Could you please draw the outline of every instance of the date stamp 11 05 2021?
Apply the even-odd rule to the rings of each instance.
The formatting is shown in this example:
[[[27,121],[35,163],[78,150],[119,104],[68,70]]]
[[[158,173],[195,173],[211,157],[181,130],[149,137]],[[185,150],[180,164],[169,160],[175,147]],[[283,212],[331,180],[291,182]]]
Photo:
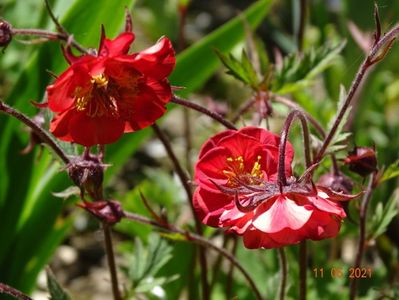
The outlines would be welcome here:
[[[327,277],[334,278],[339,278],[360,279],[364,279],[371,278],[373,273],[373,272],[372,268],[368,267],[351,267],[347,268],[339,267],[332,267],[328,268],[318,267],[313,267],[312,271],[314,278],[323,278]]]

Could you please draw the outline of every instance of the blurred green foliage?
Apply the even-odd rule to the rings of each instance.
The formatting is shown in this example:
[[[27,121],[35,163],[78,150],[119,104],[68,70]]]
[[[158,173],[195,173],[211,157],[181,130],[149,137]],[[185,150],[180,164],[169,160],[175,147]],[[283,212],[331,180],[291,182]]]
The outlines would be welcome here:
[[[224,75],[225,70],[214,51],[215,47],[222,53],[234,53],[224,57],[224,64],[236,66],[236,75],[249,85],[256,83],[252,73],[249,80],[237,65],[240,61],[234,58],[237,50],[241,52],[249,31],[244,27],[246,21],[253,29],[263,22],[258,31],[256,39],[268,53],[263,65],[276,64],[275,49],[284,56],[283,68],[274,75],[274,92],[286,93],[327,128],[336,111],[340,97],[340,85],[348,88],[364,55],[349,32],[348,22],[353,22],[371,38],[374,27],[373,12],[374,1],[351,0],[339,1],[309,0],[308,18],[305,30],[304,55],[301,61],[296,51],[296,36],[299,10],[291,0],[277,1],[260,0],[247,9],[244,22],[242,17],[236,17],[211,33],[203,32],[204,36],[179,54],[176,69],[171,78],[172,84],[185,87],[181,94],[187,97],[196,92],[216,97],[233,109],[244,102],[243,95],[251,95],[251,89]],[[53,196],[52,192],[61,191],[71,184],[60,164],[46,148],[22,157],[19,152],[28,143],[28,135],[19,123],[1,114],[0,119],[0,280],[27,292],[34,290],[37,275],[72,228],[73,214],[62,214],[72,206]],[[397,189],[399,133],[399,63],[396,44],[387,57],[369,73],[358,97],[353,116],[347,117],[351,125],[341,130],[352,132],[349,145],[376,146],[380,168],[386,165],[385,182],[374,192],[369,209],[368,236],[370,240],[364,265],[373,269],[372,277],[359,282],[361,299],[374,299],[386,294],[394,298],[398,295],[398,252]],[[153,292],[154,287],[161,287],[168,299],[177,299],[183,295],[190,299],[200,299],[199,285],[200,275],[195,263],[196,248],[192,244],[155,236],[151,226],[123,221],[114,227],[127,242],[118,249],[130,264],[125,268],[133,296],[135,290],[151,299],[158,299]],[[13,42],[0,57],[0,97],[30,116],[36,114],[36,109],[29,104],[29,100],[40,101],[51,79],[46,69],[59,74],[67,66],[56,42],[34,45],[27,45]],[[354,242],[357,241],[359,200],[354,200],[348,207],[349,218],[344,221],[339,238],[317,242],[309,242],[310,264],[308,275],[309,299],[340,299],[348,296],[349,269],[353,264]],[[100,25],[104,24],[108,36],[114,37],[123,25],[124,7],[132,8],[136,1],[130,0],[119,1],[59,0],[50,2],[65,28],[85,47],[97,47]],[[141,200],[140,193],[144,194],[157,212],[164,211],[171,222],[178,220],[185,229],[192,230],[192,217],[187,217],[187,206],[185,197],[171,172],[165,171],[166,164],[162,161],[163,169],[147,169],[141,173],[135,187],[127,192],[114,190],[112,196],[121,201],[126,210],[151,217]],[[139,47],[134,45],[135,49],[142,49],[139,39],[153,42],[162,35],[168,35],[176,42],[178,38],[178,1],[142,0],[134,7],[133,14]],[[276,250],[247,251],[239,239],[236,256],[245,269],[249,271],[266,299],[276,299],[280,280],[278,259]],[[16,28],[31,27],[54,29],[40,0],[16,1],[8,0],[0,3],[0,14]],[[119,142],[107,148],[107,160],[113,165],[106,171],[106,183],[113,183],[126,165],[151,135],[150,129],[123,136]],[[289,277],[287,299],[296,299],[298,287],[298,246],[288,247]],[[378,2],[384,32],[399,19],[399,3],[387,0]],[[228,276],[228,264],[224,262],[218,272],[210,273],[208,279],[216,278],[212,299],[224,299]],[[220,128],[203,122],[196,114],[192,119],[195,132],[194,148],[198,149],[204,140]],[[232,294],[241,299],[254,299],[247,283],[240,273],[234,270]],[[364,180],[342,167],[344,173],[354,179],[356,191],[364,188]],[[220,243],[224,236],[218,230],[206,228],[205,235]],[[314,268],[326,270],[323,278],[315,276]],[[325,160],[321,169],[324,173],[330,168],[330,162]],[[210,264],[215,262],[217,255],[209,250]],[[333,277],[331,271],[341,269],[343,276]],[[292,134],[293,144],[300,144],[299,135]],[[195,23],[196,17],[189,14],[188,23]],[[279,105],[275,105],[275,111],[284,112]],[[190,5],[197,5],[201,0],[193,0]],[[177,140],[172,127],[172,142]],[[296,161],[301,164],[300,154]]]

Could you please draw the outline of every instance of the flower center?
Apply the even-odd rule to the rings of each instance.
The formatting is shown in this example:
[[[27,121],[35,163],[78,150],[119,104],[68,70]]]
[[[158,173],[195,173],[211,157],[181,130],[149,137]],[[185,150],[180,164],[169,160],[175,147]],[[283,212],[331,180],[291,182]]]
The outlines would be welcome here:
[[[85,111],[87,115],[91,117],[112,116],[118,116],[118,109],[116,101],[118,97],[117,89],[113,88],[105,74],[101,73],[101,74],[92,76],[90,80],[90,84],[87,88],[77,87],[74,92],[75,96],[75,106],[76,110],[81,112]]]
[[[239,156],[235,158],[231,157],[226,158],[228,167],[224,171],[223,169],[223,173],[228,179],[227,185],[231,187],[235,187],[235,186],[239,185],[241,179],[246,183],[250,184],[254,184],[258,183],[250,178],[253,177],[261,179],[264,177],[262,172],[261,167],[260,161],[262,157],[259,154],[255,163],[254,163],[250,172],[246,170],[244,160],[242,156]]]

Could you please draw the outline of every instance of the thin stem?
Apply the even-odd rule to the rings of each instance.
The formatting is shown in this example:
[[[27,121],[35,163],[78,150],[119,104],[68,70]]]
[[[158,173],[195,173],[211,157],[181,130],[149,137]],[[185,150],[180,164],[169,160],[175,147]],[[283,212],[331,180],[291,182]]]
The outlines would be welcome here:
[[[307,12],[307,0],[300,0],[300,14],[299,25],[297,33],[297,43],[298,51],[302,53],[304,38],[304,34],[306,22]]]
[[[19,120],[33,130],[33,131],[40,139],[44,143],[50,146],[50,147],[62,160],[66,164],[70,164],[70,159],[62,149],[53,139],[49,134],[49,133],[42,128],[27,116],[13,108],[1,101],[0,102],[0,112],[3,112]]]
[[[344,102],[335,120],[333,125],[330,130],[326,136],[322,145],[314,160],[314,163],[318,163],[322,158],[333,138],[339,126],[342,121],[344,116],[352,101],[357,90],[365,75],[367,70],[373,65],[377,63],[383,59],[389,50],[391,46],[393,41],[399,33],[399,25],[396,25],[380,39],[374,45],[367,56],[362,63],[352,83],[348,93]],[[376,55],[382,50],[382,54]],[[384,50],[383,48],[387,43],[387,46]]]
[[[214,286],[217,282],[221,268],[222,258],[223,260],[223,255],[219,253],[215,260],[214,264],[212,266],[212,270],[213,270],[210,283],[210,289],[212,292],[212,290]],[[225,249],[227,248],[230,239],[231,239],[230,235],[224,235],[223,238],[223,242],[221,247]]]
[[[118,280],[114,255],[111,233],[111,232],[110,228],[108,224],[104,222],[102,228],[103,226],[104,239],[107,257],[110,272],[112,287],[113,296],[114,300],[121,300],[122,298],[119,289]]]
[[[364,252],[366,235],[366,222],[368,205],[371,198],[372,193],[375,187],[375,179],[376,173],[372,173],[369,179],[368,185],[365,193],[363,197],[360,209],[359,222],[359,241],[357,253],[355,261],[354,268],[360,268]],[[354,300],[356,298],[357,282],[356,278],[353,278],[350,284],[350,300]]]
[[[240,106],[236,114],[234,115],[232,119],[231,118],[232,123],[236,123],[244,113],[246,113],[256,102],[257,101],[256,98],[252,98],[248,100]]]
[[[313,126],[322,138],[326,137],[325,136],[325,132],[323,128],[319,122],[310,114],[307,112],[299,105],[290,99],[281,96],[276,94],[271,94],[270,100],[280,103],[281,103],[294,110],[301,110],[308,120]]]
[[[299,274],[300,278],[299,279],[300,285],[299,296],[299,300],[305,300],[307,296],[307,282],[307,244],[306,240],[304,240],[300,243],[299,254]]]
[[[164,146],[166,151],[174,166],[174,168],[181,182],[186,193],[190,208],[195,222],[195,226],[196,232],[201,236],[203,232],[202,229],[201,224],[196,215],[194,206],[192,202],[192,192],[191,188],[189,184],[189,179],[179,162],[167,138],[157,124],[153,124],[152,127],[155,133]],[[202,285],[203,299],[209,299],[209,287],[207,277],[207,264],[205,252],[205,248],[199,247],[199,257],[201,268]]]
[[[0,294],[6,294],[11,296],[17,299],[24,300],[32,300],[32,298],[31,298],[20,291],[3,283],[0,283]]]
[[[285,298],[285,293],[287,278],[288,270],[287,266],[287,262],[285,253],[284,248],[277,248],[279,256],[281,273],[280,295],[279,299],[282,300],[286,299]]]
[[[310,167],[311,163],[310,153],[310,149],[309,132],[305,116],[301,110],[293,110],[288,115],[284,124],[280,139],[279,150],[278,176],[278,183],[281,185],[287,185],[285,174],[285,162],[286,146],[290,129],[293,122],[297,117],[300,121],[302,126],[304,150],[306,167]]]
[[[89,54],[89,51],[78,43],[76,40],[74,40],[72,35],[68,35],[67,33],[62,33],[52,32],[47,30],[35,29],[12,29],[12,35],[31,35],[43,37],[49,40],[61,40],[71,44],[72,45],[78,50],[82,53]]]
[[[219,114],[211,111],[202,106],[184,99],[178,97],[174,95],[171,99],[171,102],[184,106],[202,113],[208,116],[217,121],[229,129],[237,130],[237,129],[234,124],[229,121],[225,119]]]
[[[289,99],[276,94],[271,94],[271,95],[270,99],[273,101],[286,105],[286,106],[295,110],[301,110],[306,117],[309,122],[311,123],[318,133],[321,138],[324,138],[326,134],[323,128],[319,122],[310,114],[304,110],[301,106]],[[339,175],[340,171],[338,165],[335,155],[332,152],[331,156],[332,164],[332,168],[335,175]]]
[[[228,270],[226,284],[226,298],[227,300],[231,299],[232,290],[233,286],[233,278],[234,264],[231,263]],[[237,251],[238,241],[237,237],[234,237],[233,240],[233,246],[231,252],[233,256],[235,256]]]
[[[255,299],[262,300],[262,297],[259,290],[250,275],[242,266],[238,260],[226,250],[217,246],[201,236],[179,229],[169,224],[162,224],[158,222],[149,219],[143,216],[125,211],[124,213],[124,218],[141,223],[150,225],[159,229],[164,232],[177,233],[183,235],[187,240],[202,246],[216,251],[221,254],[233,264],[240,271],[247,281],[255,295]]]

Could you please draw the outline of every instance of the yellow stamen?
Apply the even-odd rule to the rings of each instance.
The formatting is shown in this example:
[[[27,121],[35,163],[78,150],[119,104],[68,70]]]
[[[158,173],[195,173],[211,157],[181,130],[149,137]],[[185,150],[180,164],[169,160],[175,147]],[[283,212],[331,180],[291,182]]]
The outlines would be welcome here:
[[[99,75],[92,76],[91,82],[92,84],[96,84],[97,87],[104,87],[108,85],[108,81],[107,77],[103,74],[99,74]]]
[[[78,97],[76,101],[75,106],[78,112],[79,111],[84,111],[87,107],[89,101],[88,97]]]
[[[260,161],[262,157],[260,156],[257,157],[257,161],[254,164],[250,173],[249,172],[245,170],[244,160],[242,156],[239,156],[235,158],[229,156],[226,160],[228,165],[228,168],[222,171],[225,176],[227,177],[228,181],[227,185],[234,186],[236,183],[236,179],[242,175],[249,175],[253,177],[262,178],[263,178],[263,173],[261,169],[261,166]],[[250,184],[254,184],[253,180],[249,179],[250,183]]]

